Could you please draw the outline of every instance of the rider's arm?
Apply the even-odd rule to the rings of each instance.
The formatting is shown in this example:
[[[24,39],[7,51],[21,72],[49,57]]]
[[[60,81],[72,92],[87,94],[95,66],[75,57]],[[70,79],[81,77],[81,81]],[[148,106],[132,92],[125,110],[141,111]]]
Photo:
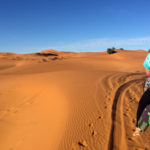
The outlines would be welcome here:
[[[146,58],[143,64],[144,68],[145,68],[146,74],[149,78],[150,76],[150,53],[149,53]]]

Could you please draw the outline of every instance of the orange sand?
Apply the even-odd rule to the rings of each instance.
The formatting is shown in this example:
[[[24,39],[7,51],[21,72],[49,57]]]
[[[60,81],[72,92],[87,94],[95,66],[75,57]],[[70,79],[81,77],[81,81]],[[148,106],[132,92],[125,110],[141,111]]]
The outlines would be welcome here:
[[[83,52],[79,53],[65,52],[61,52],[53,50],[48,50],[38,53],[26,54],[0,53],[0,138],[0,150],[108,150],[139,150],[150,149],[150,128],[139,137],[133,137],[132,135],[135,128],[136,118],[136,111],[138,106],[138,102],[143,93],[143,85],[145,78],[145,71],[142,64],[147,54],[147,52],[140,50],[135,51],[125,50],[117,50],[117,53],[109,55],[105,52]]]

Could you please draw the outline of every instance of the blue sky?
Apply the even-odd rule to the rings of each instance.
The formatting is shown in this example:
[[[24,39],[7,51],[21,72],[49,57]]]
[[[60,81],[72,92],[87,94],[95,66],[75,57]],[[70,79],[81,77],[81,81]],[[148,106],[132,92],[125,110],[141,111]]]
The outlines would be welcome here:
[[[6,0],[4,1],[0,1],[0,52],[9,52],[24,53],[37,52],[44,49],[50,49],[50,48],[62,51],[72,51],[76,52],[91,51],[91,52],[98,51],[103,51],[110,47],[115,46],[116,48],[133,49],[144,49],[146,50],[150,48],[150,10],[149,12],[150,0],[81,0]]]

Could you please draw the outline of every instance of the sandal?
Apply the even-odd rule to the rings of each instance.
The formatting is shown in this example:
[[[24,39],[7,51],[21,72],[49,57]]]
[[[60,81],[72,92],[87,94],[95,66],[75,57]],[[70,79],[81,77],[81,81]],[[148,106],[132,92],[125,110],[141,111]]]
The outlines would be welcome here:
[[[140,128],[136,128],[135,133],[134,131],[133,136],[139,136],[140,134],[140,130],[141,132]]]

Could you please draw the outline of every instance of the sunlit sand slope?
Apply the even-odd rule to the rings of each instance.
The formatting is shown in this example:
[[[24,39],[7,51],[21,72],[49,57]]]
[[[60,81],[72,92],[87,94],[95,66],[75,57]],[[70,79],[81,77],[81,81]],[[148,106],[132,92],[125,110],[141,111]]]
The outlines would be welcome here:
[[[135,129],[136,119],[136,112],[140,98],[143,93],[143,86],[145,78],[145,71],[142,64],[147,54],[147,52],[140,50],[135,51],[125,50],[115,50],[118,52],[110,55],[105,52],[85,52],[79,53],[65,52],[61,52],[53,50],[48,50],[38,53],[26,54],[0,53],[0,134],[0,149],[3,150],[102,150],[139,150],[150,149],[150,127],[139,137],[133,137],[132,135]]]

